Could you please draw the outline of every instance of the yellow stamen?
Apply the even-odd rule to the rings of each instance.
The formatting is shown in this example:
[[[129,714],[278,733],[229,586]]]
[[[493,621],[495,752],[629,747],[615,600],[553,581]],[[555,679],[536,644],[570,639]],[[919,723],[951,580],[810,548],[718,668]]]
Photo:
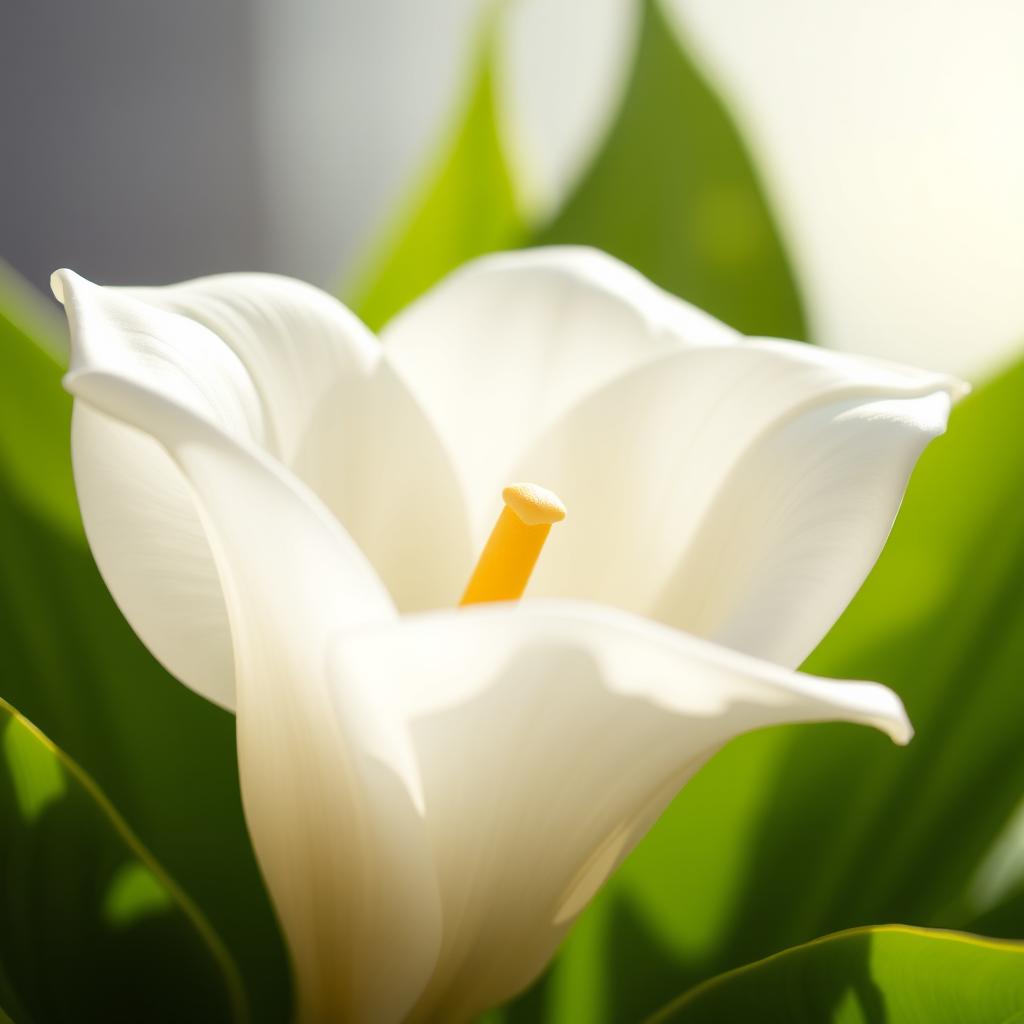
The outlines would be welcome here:
[[[563,520],[567,510],[555,494],[533,484],[523,483],[506,486],[502,495],[505,505],[483,550],[460,603],[464,605],[485,602],[516,600],[522,596],[553,523]]]

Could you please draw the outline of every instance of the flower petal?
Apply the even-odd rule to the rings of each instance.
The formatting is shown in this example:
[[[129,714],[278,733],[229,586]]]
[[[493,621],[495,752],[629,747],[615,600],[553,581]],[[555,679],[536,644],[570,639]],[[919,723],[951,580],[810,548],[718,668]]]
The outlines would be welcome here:
[[[389,363],[381,356],[369,378],[340,381],[334,395],[308,433],[308,445],[298,453],[296,471],[308,481],[365,552],[403,612],[456,605],[477,556],[468,523],[467,502],[444,445],[421,408]]]
[[[656,616],[681,629],[737,646],[746,652],[795,666],[817,643],[853,595],[882,548],[917,454],[944,426],[955,382],[943,377],[826,352],[794,343],[752,340],[734,347],[694,348],[647,363],[579,403],[537,441],[513,474],[555,490],[569,509],[570,520],[550,540],[531,582],[530,595],[585,598]],[[794,515],[797,491],[807,499]]]
[[[268,274],[230,274],[209,277],[165,287],[115,289],[116,293],[202,325],[238,358],[258,396],[265,416],[264,447],[284,463],[293,465],[325,403],[332,403],[338,380],[366,379],[380,356],[376,339],[355,315],[330,295],[303,282]],[[210,375],[212,368],[196,366],[196,374]]]
[[[306,284],[268,275],[227,275],[156,289],[101,289],[66,270],[54,276],[54,290],[67,307],[73,338],[73,369],[104,369],[135,379],[198,411],[231,435],[255,442],[280,459],[317,491],[375,563],[403,608],[425,608],[456,600],[473,558],[462,496],[442,446],[418,406],[384,360],[372,334],[340,303]],[[122,611],[149,648],[174,675],[211,700],[231,708],[233,669],[224,600],[205,534],[180,471],[153,440],[88,408],[75,408],[72,452],[82,514],[96,561]]]
[[[72,430],[72,456],[80,508],[91,550],[107,585],[129,623],[150,650],[172,674],[204,696],[224,707],[232,707],[234,674],[226,609],[208,543],[184,478],[163,449],[149,437],[80,402],[75,405]],[[137,379],[217,424],[226,433],[261,444],[266,433],[260,399],[238,357],[202,326],[183,317],[152,309],[116,290],[99,288],[69,271],[59,271],[53,278],[54,293],[65,305],[72,334],[72,373],[94,367]]]
[[[658,288],[634,270],[600,251],[574,247],[553,247],[484,257],[457,271],[390,323],[381,334],[388,355],[423,405],[449,448],[472,502],[471,513],[478,543],[487,534],[516,456],[531,438],[578,399],[632,368],[684,345],[733,345],[740,336],[713,318]]]
[[[869,401],[855,399],[831,403],[783,423],[760,438],[735,465],[654,604],[652,615],[728,646],[790,667],[801,664],[835,623],[872,568],[887,539],[913,468],[925,445],[945,430],[951,403],[950,394],[940,391],[923,397]]]
[[[422,409],[385,359],[376,338],[355,315],[333,297],[303,282],[268,274],[237,274],[212,277],[163,288],[124,290],[157,307],[189,317],[210,329],[239,357],[260,396],[268,426],[267,448],[313,488],[366,552],[403,610],[419,610],[455,603],[476,555],[468,533],[464,498],[445,450]]]
[[[438,866],[444,917],[442,954],[434,977],[413,1019],[462,1020],[515,994],[541,970],[576,915],[689,776],[725,741],[744,731],[773,723],[840,719],[874,725],[904,743],[911,731],[898,698],[878,684],[815,680],[611,609],[568,602],[529,602],[516,606],[483,606],[406,618],[396,625],[351,631],[336,646],[336,677],[341,685],[359,680],[373,690],[401,691],[420,767],[428,827]]]
[[[401,722],[384,703],[385,692],[352,680],[341,686],[328,685],[330,639],[348,625],[395,618],[388,595],[357,547],[314,495],[266,454],[228,437],[202,417],[134,381],[97,371],[71,373],[68,386],[80,399],[160,441],[187,478],[207,530],[225,594],[237,669],[237,714],[240,779],[246,816],[254,847],[294,958],[301,1020],[398,1020],[409,1010],[433,969],[439,944],[440,917],[437,891],[422,813],[422,796],[409,742]]]

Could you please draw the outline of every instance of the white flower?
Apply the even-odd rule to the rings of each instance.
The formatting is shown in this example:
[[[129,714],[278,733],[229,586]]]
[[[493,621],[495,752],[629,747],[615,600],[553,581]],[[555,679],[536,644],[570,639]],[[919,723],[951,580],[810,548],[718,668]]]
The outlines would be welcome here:
[[[838,719],[872,724],[904,743],[912,733],[898,698],[878,684],[819,681],[793,671],[833,624],[878,556],[920,449],[944,427],[957,384],[946,378],[776,340],[747,340],[603,254],[575,248],[488,256],[453,275],[385,328],[382,345],[337,301],[301,283],[263,275],[228,275],[161,289],[103,289],[61,270],[53,282],[72,324],[73,459],[84,521],[97,563],[122,610],[151,651],[186,685],[237,714],[241,785],[253,843],[292,952],[302,1020],[463,1019],[516,993],[540,972],[575,916],[694,771],[730,737],[768,723]],[[456,607],[500,507],[503,484],[529,479],[555,491],[570,510],[541,555],[526,601]]]

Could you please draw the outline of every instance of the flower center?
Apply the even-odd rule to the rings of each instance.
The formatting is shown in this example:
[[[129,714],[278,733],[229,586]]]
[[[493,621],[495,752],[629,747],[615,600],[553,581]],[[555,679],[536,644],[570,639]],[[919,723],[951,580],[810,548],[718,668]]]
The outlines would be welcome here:
[[[516,600],[522,596],[553,523],[563,520],[566,515],[566,508],[555,494],[534,484],[520,483],[506,487],[502,494],[505,505],[482,552],[461,600],[460,605],[488,602]]]

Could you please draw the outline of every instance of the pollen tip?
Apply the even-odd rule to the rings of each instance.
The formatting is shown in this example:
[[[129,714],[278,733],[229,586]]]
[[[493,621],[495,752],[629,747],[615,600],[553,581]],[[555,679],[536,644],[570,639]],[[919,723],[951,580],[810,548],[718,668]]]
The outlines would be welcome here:
[[[565,520],[567,513],[566,508],[559,498],[551,491],[532,483],[517,483],[505,487],[502,493],[503,501],[525,525],[548,525]]]

